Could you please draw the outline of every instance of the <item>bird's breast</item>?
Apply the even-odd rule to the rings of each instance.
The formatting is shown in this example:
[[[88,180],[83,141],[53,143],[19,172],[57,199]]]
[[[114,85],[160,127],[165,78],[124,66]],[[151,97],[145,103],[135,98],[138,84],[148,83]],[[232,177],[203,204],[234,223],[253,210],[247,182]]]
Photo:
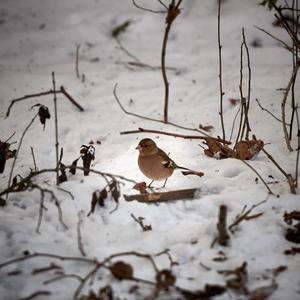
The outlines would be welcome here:
[[[174,170],[173,168],[168,168],[163,165],[163,161],[164,161],[162,157],[155,155],[143,156],[139,155],[138,162],[139,167],[142,173],[147,177],[153,180],[163,180],[171,176]]]

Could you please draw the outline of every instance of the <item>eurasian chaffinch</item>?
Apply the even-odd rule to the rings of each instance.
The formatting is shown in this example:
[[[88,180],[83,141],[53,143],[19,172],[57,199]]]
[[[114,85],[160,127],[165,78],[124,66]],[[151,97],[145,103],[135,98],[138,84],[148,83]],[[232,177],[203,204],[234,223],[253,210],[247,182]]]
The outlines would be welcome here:
[[[175,162],[171,159],[169,157],[164,151],[157,147],[156,143],[152,139],[146,138],[141,140],[136,148],[139,150],[138,165],[141,171],[144,175],[152,180],[148,187],[150,187],[153,181],[160,180],[165,180],[163,187],[165,187],[166,183],[168,179],[173,173],[176,168],[190,170],[185,168],[177,166]]]

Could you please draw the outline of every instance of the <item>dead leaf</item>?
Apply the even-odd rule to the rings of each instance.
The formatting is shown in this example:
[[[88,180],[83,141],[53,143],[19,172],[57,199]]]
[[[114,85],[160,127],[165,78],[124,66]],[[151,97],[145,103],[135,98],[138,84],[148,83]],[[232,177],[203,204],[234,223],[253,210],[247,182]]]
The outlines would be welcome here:
[[[94,213],[97,203],[102,207],[104,206],[104,201],[107,197],[107,192],[105,187],[104,189],[100,190],[102,191],[97,190],[93,192],[92,197],[91,203],[91,207],[90,211],[87,216],[89,217],[92,213]]]
[[[170,270],[165,269],[160,271],[159,271],[156,276],[156,282],[158,287],[161,288],[165,289],[169,287],[174,285],[176,281],[176,277],[172,273]]]
[[[235,148],[236,156],[237,158],[243,160],[247,160],[251,159],[255,156],[257,156],[264,146],[264,142],[261,140],[247,140],[243,141],[239,141],[236,145]]]
[[[147,187],[146,182],[142,182],[135,184],[133,187],[133,189],[140,191],[141,194],[144,194],[146,191]]]
[[[287,255],[293,255],[300,254],[300,247],[291,247],[293,248],[284,251],[284,254]]]
[[[113,264],[110,268],[110,270],[114,277],[120,280],[125,279],[132,279],[133,277],[133,269],[131,265],[122,261],[117,261],[117,262]]]
[[[64,183],[63,182],[67,181],[66,168],[66,166],[62,163],[61,162],[59,169],[61,173],[61,174],[58,179],[59,184],[60,183]]]
[[[205,149],[204,152],[207,156],[212,157],[219,158],[217,159],[232,158],[236,158],[236,154],[235,151],[230,148],[226,145],[222,145],[221,143],[214,139],[208,137],[206,138],[205,139],[205,143],[208,147],[208,149]]]
[[[227,100],[229,101],[231,105],[235,106],[240,103],[240,99],[230,98]]]
[[[39,108],[38,114],[40,119],[41,124],[44,125],[44,129],[45,127],[47,118],[48,119],[50,119],[51,116],[49,112],[48,107],[44,105],[40,105]]]
[[[226,287],[225,287],[218,285],[214,285],[206,284],[204,288],[204,290],[192,291],[181,290],[181,293],[184,295],[186,299],[191,300],[205,299],[209,299],[212,297],[223,294],[225,291],[226,293]]]
[[[79,158],[75,160],[72,162],[72,163],[71,167],[69,169],[70,173],[74,175],[76,174],[76,169]]]

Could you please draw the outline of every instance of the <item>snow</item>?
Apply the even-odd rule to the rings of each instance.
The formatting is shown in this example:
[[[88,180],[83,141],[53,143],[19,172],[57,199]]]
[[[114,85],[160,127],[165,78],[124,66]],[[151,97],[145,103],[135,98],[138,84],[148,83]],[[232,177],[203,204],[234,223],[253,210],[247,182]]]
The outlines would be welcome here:
[[[278,183],[269,185],[278,197],[268,195],[261,181],[255,182],[256,175],[242,162],[232,159],[219,160],[207,157],[199,146],[201,140],[189,140],[154,134],[119,135],[121,131],[133,130],[139,127],[188,134],[193,133],[170,126],[137,118],[123,113],[113,97],[113,86],[118,83],[118,95],[123,105],[132,112],[154,118],[162,118],[164,89],[160,72],[142,68],[129,68],[123,64],[131,60],[110,35],[111,29],[129,19],[132,23],[120,37],[121,43],[144,63],[159,67],[164,24],[163,16],[138,10],[130,1],[86,0],[37,1],[2,0],[0,6],[0,75],[0,140],[5,140],[15,131],[12,141],[19,141],[24,130],[36,112],[32,106],[40,102],[48,106],[52,117],[47,123],[44,132],[41,124],[35,122],[25,136],[13,174],[28,175],[33,165],[30,147],[33,147],[38,168],[53,168],[55,164],[54,116],[52,95],[28,100],[14,105],[8,118],[5,114],[11,100],[27,94],[43,92],[52,88],[51,72],[55,71],[57,88],[61,85],[86,109],[80,113],[63,95],[58,95],[59,144],[64,150],[63,162],[67,165],[78,157],[81,145],[100,140],[102,145],[94,144],[96,149],[93,169],[124,176],[139,182],[146,180],[138,169],[136,147],[141,138],[150,137],[180,165],[205,172],[205,177],[182,176],[178,171],[169,179],[166,190],[200,188],[195,199],[156,204],[126,202],[121,195],[118,209],[112,213],[116,205],[113,200],[108,199],[104,207],[97,207],[94,214],[84,218],[81,230],[84,249],[88,257],[102,260],[114,253],[136,251],[153,255],[167,249],[178,264],[172,268],[178,286],[192,290],[202,289],[206,283],[225,285],[225,279],[217,270],[236,269],[246,260],[249,277],[247,285],[250,291],[272,283],[272,270],[281,265],[287,266],[287,270],[275,277],[278,287],[269,298],[295,300],[300,298],[299,256],[285,256],[283,252],[295,245],[283,238],[286,227],[283,218],[284,211],[300,210],[299,195],[291,195],[285,178],[261,152],[250,164],[268,181],[271,174]],[[253,133],[267,144],[266,148],[288,173],[295,174],[296,151],[289,153],[285,146],[281,124],[260,109],[254,101],[257,97],[263,106],[279,116],[282,93],[275,89],[285,87],[291,72],[291,55],[275,41],[255,28],[255,24],[288,41],[288,36],[284,31],[272,26],[273,13],[258,5],[258,1],[223,0],[221,21],[224,97],[224,115],[226,132],[230,132],[237,109],[229,103],[228,98],[239,98],[239,75],[241,31],[244,27],[250,51],[252,73],[251,106],[249,115]],[[167,55],[167,65],[177,68],[177,72],[168,71],[170,86],[170,121],[189,127],[209,124],[215,126],[212,135],[220,135],[217,30],[217,1],[203,0],[182,1],[183,10],[171,29]],[[40,192],[33,191],[11,194],[7,206],[1,207],[0,246],[0,263],[21,256],[23,251],[52,253],[64,256],[81,256],[77,243],[78,214],[86,216],[90,209],[91,195],[95,190],[104,188],[106,182],[94,173],[86,177],[79,171],[60,186],[73,194],[74,200],[66,193],[55,188],[55,177],[53,173],[43,174],[37,178],[41,186],[54,191],[60,202],[67,230],[59,222],[56,208],[46,195],[44,214],[39,235],[36,231],[39,213]],[[32,269],[48,266],[51,261],[64,266],[68,273],[83,275],[91,270],[83,263],[54,261],[48,258],[37,258],[0,268],[0,300],[21,299],[39,290],[51,290],[51,296],[40,296],[35,299],[71,299],[78,284],[76,280],[66,279],[44,286],[43,281],[55,277],[49,272],[31,276]],[[220,204],[228,206],[228,224],[232,223],[238,213],[263,200],[267,201],[252,212],[264,214],[260,218],[242,222],[230,239],[230,247],[210,246],[217,234],[216,227]],[[87,294],[89,289],[97,290],[107,284],[112,284],[116,295],[121,299],[144,299],[151,294],[151,286],[141,284],[137,295],[127,293],[133,282],[115,280],[106,269],[101,269],[93,285],[84,287],[83,294]],[[149,262],[137,257],[119,257],[133,265],[136,277],[154,281],[154,271]],[[76,76],[75,69],[76,45],[80,44],[79,71],[87,78],[83,84]],[[1,191],[7,187],[12,160],[8,160],[0,182]],[[152,230],[144,232],[130,215],[145,217],[144,224],[152,224]],[[154,258],[160,269],[169,268],[169,260],[165,254]],[[124,194],[133,194],[132,183],[125,181],[121,187]],[[215,299],[236,299],[234,292],[227,292]],[[140,4],[160,8],[159,2],[143,0]],[[249,44],[257,37],[263,46],[256,49]],[[223,251],[228,259],[223,262],[213,261]],[[24,270],[21,275],[8,276],[7,273],[16,269]],[[170,299],[168,295],[161,294],[161,299]]]

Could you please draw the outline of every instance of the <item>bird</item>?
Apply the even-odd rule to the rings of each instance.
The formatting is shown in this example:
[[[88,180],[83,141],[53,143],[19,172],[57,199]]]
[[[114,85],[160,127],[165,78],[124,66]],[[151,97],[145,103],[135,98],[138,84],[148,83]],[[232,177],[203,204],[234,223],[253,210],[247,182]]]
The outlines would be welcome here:
[[[148,187],[151,187],[151,184],[155,181],[165,180],[165,181],[162,187],[165,187],[168,179],[173,173],[175,169],[180,169],[187,170],[190,174],[194,174],[200,176],[204,173],[193,171],[187,168],[178,166],[163,150],[159,148],[153,140],[149,138],[143,138],[135,149],[139,150],[138,163],[139,168],[142,173],[147,177],[152,180]]]

